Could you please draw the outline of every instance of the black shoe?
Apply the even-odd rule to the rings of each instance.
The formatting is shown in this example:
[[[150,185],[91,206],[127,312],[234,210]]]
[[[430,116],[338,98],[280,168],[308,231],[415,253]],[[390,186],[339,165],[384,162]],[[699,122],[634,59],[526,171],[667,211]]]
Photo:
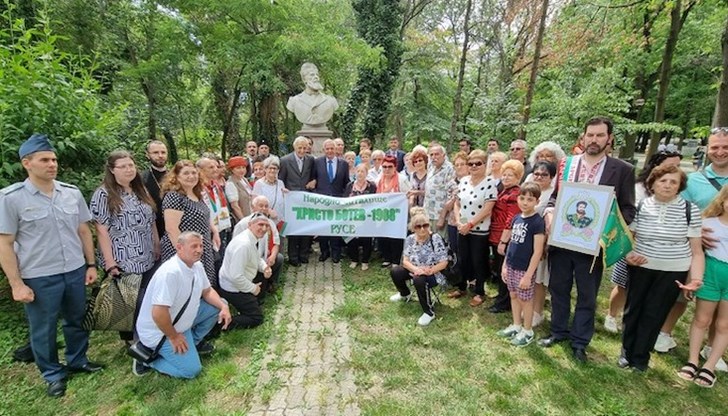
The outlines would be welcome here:
[[[31,363],[35,361],[34,357],[30,343],[28,343],[16,349],[13,353],[13,360],[17,362]]]
[[[329,254],[321,254],[319,257],[319,261],[322,262],[326,261],[330,256]]]
[[[47,392],[48,396],[53,397],[61,397],[65,395],[66,389],[66,383],[65,379],[61,379],[53,382],[48,382]]]
[[[309,262],[309,260],[306,256],[299,261],[303,264],[308,264]]]
[[[149,373],[149,372],[153,369],[140,361],[133,359],[132,366],[132,371],[134,375],[141,377]]]
[[[200,356],[209,355],[214,351],[215,347],[211,343],[204,341],[203,341],[198,344],[197,344],[196,348]]]
[[[89,361],[82,366],[78,367],[67,367],[68,371],[72,373],[93,373],[98,372],[104,369],[103,365],[95,363]]]
[[[565,341],[565,339],[561,338],[556,338],[555,336],[551,335],[550,336],[543,338],[538,341],[538,345],[542,347],[548,348],[558,343]]]
[[[297,260],[289,260],[289,265],[293,266],[294,267],[298,267],[302,264],[301,263],[300,261],[296,259]]]
[[[572,347],[573,355],[574,359],[578,361],[578,362],[585,363],[587,362],[587,356],[586,352],[584,348]]]
[[[332,260],[333,263],[336,264],[340,263],[340,257],[333,257]]]
[[[497,313],[495,314],[501,313],[510,312],[510,308],[506,308],[494,305],[487,310],[491,313]]]

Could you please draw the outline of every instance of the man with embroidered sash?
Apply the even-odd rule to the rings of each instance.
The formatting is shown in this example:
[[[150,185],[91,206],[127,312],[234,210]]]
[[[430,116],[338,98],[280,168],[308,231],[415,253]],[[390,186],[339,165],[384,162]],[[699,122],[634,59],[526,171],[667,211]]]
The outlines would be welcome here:
[[[547,347],[566,340],[570,340],[574,358],[582,363],[586,361],[586,349],[594,333],[596,300],[603,272],[603,253],[596,259],[592,256],[563,248],[551,247],[549,255],[551,278],[549,288],[552,298],[552,317],[551,334],[539,341],[539,345]],[[595,117],[586,122],[582,143],[586,150],[584,154],[568,158],[561,161],[557,175],[560,179],[552,195],[545,213],[547,223],[550,227],[554,215],[553,210],[558,194],[560,181],[590,183],[614,187],[617,205],[626,222],[630,223],[635,215],[634,194],[635,168],[623,161],[609,157],[607,153],[613,141],[613,124],[610,119],[603,117]],[[575,281],[577,288],[577,297],[572,327],[568,327],[571,308],[571,291]]]

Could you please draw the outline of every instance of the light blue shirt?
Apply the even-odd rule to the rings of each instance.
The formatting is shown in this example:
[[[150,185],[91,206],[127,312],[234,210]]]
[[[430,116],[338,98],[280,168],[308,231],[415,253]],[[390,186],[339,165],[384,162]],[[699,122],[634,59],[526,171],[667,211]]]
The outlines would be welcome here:
[[[687,188],[680,194],[683,198],[697,205],[701,211],[705,209],[715,197],[719,191],[709,182],[708,178],[714,178],[722,186],[728,184],[728,177],[717,176],[713,170],[711,164],[704,169],[704,172],[694,172],[688,175]]]

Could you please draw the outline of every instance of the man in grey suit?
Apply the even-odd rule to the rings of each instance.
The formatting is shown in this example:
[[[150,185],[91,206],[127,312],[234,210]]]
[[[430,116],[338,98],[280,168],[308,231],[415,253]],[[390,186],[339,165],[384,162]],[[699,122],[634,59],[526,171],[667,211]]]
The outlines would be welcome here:
[[[315,184],[312,180],[314,161],[313,156],[307,154],[307,148],[309,144],[308,138],[299,135],[293,142],[294,151],[282,157],[280,162],[279,179],[283,182],[286,189],[293,191],[303,191],[312,190]],[[310,250],[311,242],[311,236],[290,236],[288,239],[288,251],[289,263],[293,266],[299,266],[303,263],[308,263],[308,254]]]

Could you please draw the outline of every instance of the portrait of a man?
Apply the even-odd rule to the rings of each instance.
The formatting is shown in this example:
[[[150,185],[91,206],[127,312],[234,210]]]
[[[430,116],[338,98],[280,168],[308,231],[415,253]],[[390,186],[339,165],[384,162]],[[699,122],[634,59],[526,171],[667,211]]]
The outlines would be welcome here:
[[[586,228],[593,222],[593,218],[587,215],[587,211],[588,203],[582,200],[576,203],[576,207],[575,212],[567,215],[567,221],[573,226],[577,228]]]

